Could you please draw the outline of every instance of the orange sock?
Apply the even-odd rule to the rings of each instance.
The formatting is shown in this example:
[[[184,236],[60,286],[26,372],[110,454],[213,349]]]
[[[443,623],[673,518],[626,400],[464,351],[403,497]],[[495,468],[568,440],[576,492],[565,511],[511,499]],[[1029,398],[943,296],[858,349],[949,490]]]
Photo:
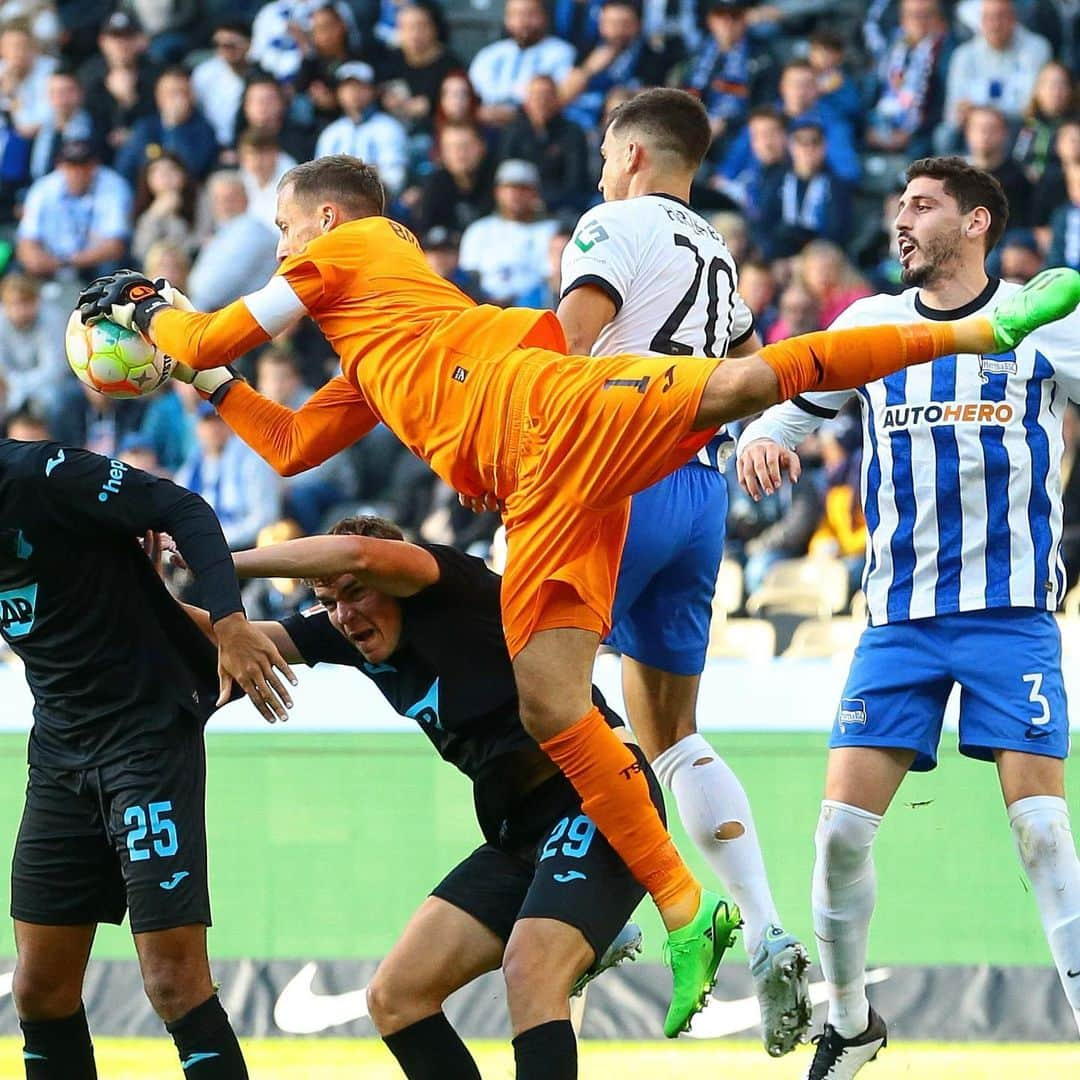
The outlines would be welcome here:
[[[924,362],[957,351],[954,327],[950,322],[932,323],[927,322],[904,325],[882,325],[815,332],[765,346],[758,354],[773,370],[779,382],[779,400],[787,400],[807,391],[845,389],[861,386],[913,364]]]
[[[636,880],[648,891],[661,911],[680,901],[696,908],[701,888],[679,854],[650,798],[648,783],[635,756],[607,724],[599,710],[593,707],[581,720],[540,745],[572,783],[582,799],[582,808],[630,869]]]

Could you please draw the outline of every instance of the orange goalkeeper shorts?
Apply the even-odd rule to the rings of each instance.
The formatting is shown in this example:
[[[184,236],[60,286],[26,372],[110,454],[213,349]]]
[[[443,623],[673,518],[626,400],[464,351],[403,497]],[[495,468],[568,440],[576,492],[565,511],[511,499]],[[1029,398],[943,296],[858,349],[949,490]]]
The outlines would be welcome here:
[[[610,628],[611,611],[629,514],[630,498],[689,460],[715,435],[715,428],[694,432],[692,427],[707,380],[720,360],[693,357],[645,357],[628,355],[606,358],[564,356],[541,348],[518,352],[508,408],[493,450],[498,493],[504,501],[508,549],[501,596],[504,629],[511,658],[540,630],[568,626],[603,634]]]

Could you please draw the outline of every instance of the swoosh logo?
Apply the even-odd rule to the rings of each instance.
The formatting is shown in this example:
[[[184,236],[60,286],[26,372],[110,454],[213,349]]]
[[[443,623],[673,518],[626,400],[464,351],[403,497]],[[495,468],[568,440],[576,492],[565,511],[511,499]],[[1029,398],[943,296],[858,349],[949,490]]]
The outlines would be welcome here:
[[[170,891],[176,888],[185,877],[189,876],[189,872],[184,871],[175,872],[170,881],[165,881],[159,882],[160,887],[165,890]]]
[[[56,455],[57,456],[48,459],[45,466],[45,472],[46,478],[50,476],[53,470],[65,461],[65,451],[61,448]]]
[[[1075,971],[1071,970],[1066,970],[1067,977],[1071,978],[1080,977],[1080,969]]]
[[[367,987],[339,994],[318,994],[311,989],[318,967],[317,963],[309,962],[284,987],[274,1007],[274,1021],[278,1028],[289,1034],[312,1034],[368,1016]]]
[[[725,1037],[757,1027],[761,1020],[760,1006],[756,996],[726,1001],[711,997],[705,1008],[694,1017],[687,1035],[699,1039],[709,1039]],[[828,998],[828,984],[822,981],[809,984],[809,994],[812,1005],[816,1006],[825,1003]],[[866,985],[871,985],[882,982],[891,977],[890,969],[883,968],[866,971]]]
[[[586,880],[587,875],[581,872],[572,870],[567,872],[553,875],[553,879],[559,883],[568,883],[577,880]]]
[[[181,1061],[181,1066],[184,1071],[199,1063],[220,1057],[220,1054],[216,1052],[199,1052],[191,1055],[187,1058]]]

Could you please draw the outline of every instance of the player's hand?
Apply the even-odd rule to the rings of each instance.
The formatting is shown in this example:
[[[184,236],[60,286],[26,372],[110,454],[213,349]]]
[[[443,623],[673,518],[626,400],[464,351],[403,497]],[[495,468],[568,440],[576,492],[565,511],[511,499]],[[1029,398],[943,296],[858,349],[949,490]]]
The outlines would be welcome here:
[[[86,325],[100,318],[107,318],[128,329],[134,329],[146,336],[153,313],[171,305],[149,279],[136,271],[125,269],[93,280],[79,295],[77,304],[82,322]]]
[[[497,498],[494,493],[486,492],[479,496],[470,496],[460,493],[458,496],[460,505],[469,509],[475,513],[491,512],[502,513],[505,509],[505,503]]]
[[[156,278],[153,283],[155,288],[167,301],[173,307],[186,312],[195,312],[196,309],[188,297],[164,278]]]
[[[287,710],[292,707],[292,699],[276,672],[282,673],[293,686],[298,680],[271,640],[261,631],[252,625],[240,611],[218,620],[212,627],[218,643],[219,707],[229,701],[234,680],[240,686],[264,718],[270,723],[287,720]]]
[[[801,461],[796,453],[769,439],[759,439],[750,443],[739,455],[737,461],[737,477],[741,486],[754,501],[759,501],[762,496],[774,494],[781,487],[783,472],[786,471],[791,483],[797,483],[801,472]]]
[[[216,391],[228,383],[241,379],[240,375],[228,366],[197,371],[182,361],[174,361],[170,373],[171,377],[185,383],[191,384],[205,401],[212,399]]]

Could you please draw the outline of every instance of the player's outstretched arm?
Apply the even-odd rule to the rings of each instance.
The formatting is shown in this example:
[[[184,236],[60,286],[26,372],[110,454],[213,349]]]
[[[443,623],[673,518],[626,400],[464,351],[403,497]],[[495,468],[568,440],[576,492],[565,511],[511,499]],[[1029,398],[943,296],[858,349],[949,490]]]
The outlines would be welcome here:
[[[307,537],[234,553],[233,560],[239,578],[272,577],[301,578],[311,580],[331,580],[350,573],[357,581],[393,596],[410,596],[438,582],[440,575],[439,564],[427,549],[403,541],[351,535]]]
[[[286,662],[291,665],[301,665],[305,662],[287,629],[280,622],[261,620],[250,624],[257,630],[266,636],[272,643]],[[186,603],[181,603],[182,608],[208,640],[216,646],[218,642],[209,614],[206,610]]]

